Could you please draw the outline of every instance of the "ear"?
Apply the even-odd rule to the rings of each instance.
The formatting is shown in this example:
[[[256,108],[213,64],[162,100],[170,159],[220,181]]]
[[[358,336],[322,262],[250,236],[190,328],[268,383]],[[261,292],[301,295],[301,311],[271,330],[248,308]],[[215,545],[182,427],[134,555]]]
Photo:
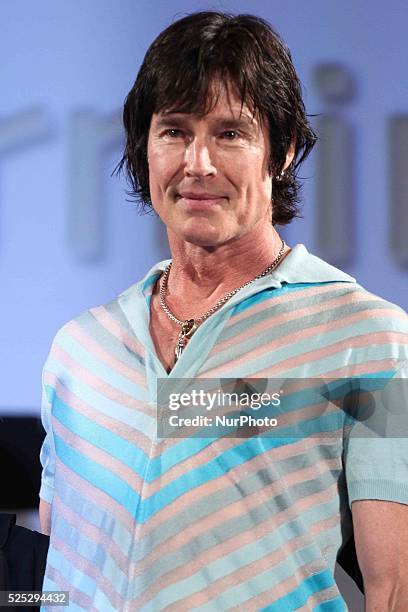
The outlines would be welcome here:
[[[293,140],[287,152],[286,157],[285,163],[283,169],[284,170],[285,170],[289,167],[293,160],[295,155],[295,141]]]

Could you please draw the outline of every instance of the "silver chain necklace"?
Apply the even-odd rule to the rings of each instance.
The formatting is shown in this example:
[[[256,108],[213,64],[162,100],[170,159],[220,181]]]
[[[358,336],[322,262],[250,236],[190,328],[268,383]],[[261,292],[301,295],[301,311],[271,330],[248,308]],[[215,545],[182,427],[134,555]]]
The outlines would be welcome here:
[[[184,321],[179,320],[169,309],[165,301],[165,296],[167,289],[169,275],[171,267],[171,262],[164,271],[161,285],[159,293],[160,303],[164,311],[171,320],[178,324],[181,328],[175,349],[175,357],[177,362],[186,346],[188,338],[191,337],[201,323],[217,310],[234,295],[239,291],[256,280],[263,277],[268,274],[277,266],[283,255],[286,245],[283,239],[281,247],[277,257],[264,271],[252,279],[226,294],[211,307],[208,311],[198,318],[194,319],[188,319]]]

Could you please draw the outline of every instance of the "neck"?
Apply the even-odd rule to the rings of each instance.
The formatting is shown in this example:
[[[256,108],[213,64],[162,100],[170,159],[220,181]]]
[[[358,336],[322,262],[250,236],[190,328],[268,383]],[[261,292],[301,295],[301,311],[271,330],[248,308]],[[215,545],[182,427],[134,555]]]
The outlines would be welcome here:
[[[170,272],[166,294],[166,302],[175,315],[182,319],[199,316],[228,292],[253,279],[271,264],[278,255],[282,245],[282,240],[272,225],[267,225],[261,233],[258,228],[235,240],[219,246],[211,247],[198,246],[181,240],[174,234],[168,232],[170,248],[172,255],[172,267]]]

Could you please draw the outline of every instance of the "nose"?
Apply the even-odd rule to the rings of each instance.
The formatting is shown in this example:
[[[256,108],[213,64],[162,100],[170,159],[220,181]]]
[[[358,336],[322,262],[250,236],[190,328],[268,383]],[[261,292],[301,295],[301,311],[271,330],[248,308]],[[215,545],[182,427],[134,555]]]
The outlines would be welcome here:
[[[195,177],[216,176],[216,169],[207,141],[195,138],[187,145],[185,153],[185,176]]]

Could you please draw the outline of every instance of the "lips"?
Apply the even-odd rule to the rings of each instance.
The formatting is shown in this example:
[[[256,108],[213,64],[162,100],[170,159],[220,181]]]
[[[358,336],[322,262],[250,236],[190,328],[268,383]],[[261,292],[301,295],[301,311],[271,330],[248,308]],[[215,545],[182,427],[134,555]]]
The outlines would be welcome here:
[[[217,200],[224,196],[222,196],[216,194],[204,192],[186,192],[182,191],[179,195],[183,198],[187,200],[196,200],[200,201]]]
[[[180,203],[182,204],[184,208],[191,212],[208,211],[217,207],[224,202],[224,197],[217,194],[206,192],[187,192],[183,191],[178,194]]]

